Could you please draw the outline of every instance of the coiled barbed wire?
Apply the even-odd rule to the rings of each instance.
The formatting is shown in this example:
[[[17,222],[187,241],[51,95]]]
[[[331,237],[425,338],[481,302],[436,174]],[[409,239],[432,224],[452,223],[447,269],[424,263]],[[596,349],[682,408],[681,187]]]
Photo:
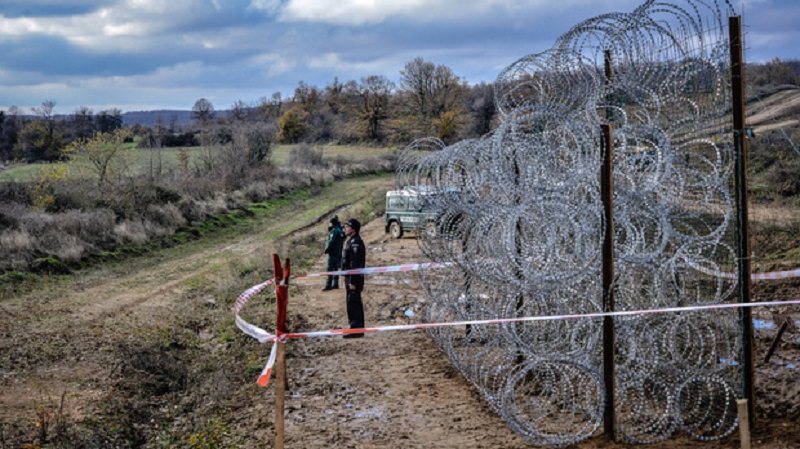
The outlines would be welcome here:
[[[549,51],[522,57],[501,72],[495,84],[495,99],[503,122],[489,135],[448,146],[432,137],[409,144],[398,161],[397,188],[415,189],[439,217],[425,226],[418,239],[423,255],[433,261],[453,263],[447,269],[420,272],[429,302],[423,319],[431,321],[458,321],[602,311],[601,258],[604,223],[599,181],[601,159],[600,124],[613,125],[615,277],[616,310],[632,310],[730,302],[737,284],[717,273],[736,270],[732,223],[732,144],[729,134],[728,38],[724,21],[735,11],[727,0],[648,1],[629,13],[609,13],[582,22],[560,37]],[[467,326],[429,330],[430,335],[510,426],[532,444],[563,447],[592,436],[603,422],[604,394],[600,319]],[[701,440],[720,439],[735,430],[736,368],[740,347],[735,310],[616,318],[615,414],[619,436],[633,443],[651,443],[664,440],[680,429]]]

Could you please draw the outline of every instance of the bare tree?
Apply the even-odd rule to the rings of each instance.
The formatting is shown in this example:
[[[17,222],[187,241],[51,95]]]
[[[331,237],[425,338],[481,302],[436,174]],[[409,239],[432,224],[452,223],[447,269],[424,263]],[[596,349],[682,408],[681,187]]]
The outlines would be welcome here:
[[[446,112],[453,111],[458,112],[462,110],[467,86],[466,82],[454,74],[451,68],[443,65],[436,65],[419,57],[406,64],[400,74],[400,103],[403,108],[403,113],[414,118],[419,126],[424,129],[430,127],[432,122]]]
[[[295,89],[294,98],[294,102],[305,111],[309,114],[312,114],[318,110],[322,97],[320,90],[315,86],[311,86],[301,80]]]
[[[240,100],[236,100],[231,107],[231,115],[233,120],[241,122],[247,118],[247,107],[244,101]]]
[[[271,119],[277,120],[283,113],[282,109],[283,101],[281,92],[277,91],[271,95],[270,100],[263,96],[258,107],[263,120],[267,121]]]
[[[394,83],[384,76],[374,76],[363,77],[358,84],[348,83],[348,92],[354,104],[353,110],[359,132],[364,137],[371,140],[383,140],[382,122],[389,117],[389,108],[391,95],[395,88]]]
[[[92,109],[86,106],[78,107],[73,114],[71,121],[71,132],[73,138],[87,138],[91,137],[94,130],[94,118]]]
[[[214,116],[214,106],[207,98],[201,98],[197,100],[192,108],[192,112],[194,117],[202,126],[206,126],[213,120]]]
[[[33,113],[38,116],[47,124],[47,128],[50,136],[53,134],[55,126],[55,119],[54,110],[56,103],[54,100],[46,100],[41,103],[41,106],[31,108]]]

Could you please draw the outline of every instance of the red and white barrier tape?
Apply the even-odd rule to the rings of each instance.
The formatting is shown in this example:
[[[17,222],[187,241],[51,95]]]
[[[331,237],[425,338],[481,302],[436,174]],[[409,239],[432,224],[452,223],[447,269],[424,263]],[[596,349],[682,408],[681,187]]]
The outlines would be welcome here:
[[[269,280],[245,290],[237,299],[234,306],[236,326],[245,333],[263,343],[280,341],[285,342],[289,339],[297,339],[392,331],[473,325],[503,324],[518,322],[541,321],[624,316],[718,309],[754,307],[765,307],[783,305],[800,305],[800,300],[764,302],[741,304],[722,304],[628,311],[602,312],[582,314],[524,317],[437,323],[432,323],[353,329],[336,329],[303,333],[288,333],[277,336],[244,320],[239,314],[250,298],[261,292],[275,281]],[[432,268],[440,268],[455,265],[451,263],[424,263],[422,264],[408,264],[395,266],[366,268],[362,269],[293,275],[294,278],[366,274],[413,271]],[[273,345],[268,362],[259,376],[257,383],[262,387],[267,386],[275,360],[277,345]],[[780,272],[755,274],[751,276],[753,280],[778,279],[800,276],[800,269]],[[707,274],[726,277],[735,275],[707,269],[692,263],[692,267]]]
[[[753,281],[787,279],[787,278],[800,277],[800,269],[796,269],[794,270],[790,270],[777,272],[759,273],[751,273],[750,277]],[[738,277],[737,273],[724,272],[703,267],[693,262],[689,262],[690,266],[698,271],[717,277],[720,277],[728,279],[737,279]]]
[[[336,276],[343,275],[374,274],[379,273],[417,271],[424,269],[431,269],[447,267],[456,265],[452,262],[447,262],[445,263],[430,263],[408,264],[393,266],[365,268],[341,271],[335,271],[318,273],[293,275],[294,278],[305,277]]]
[[[290,333],[284,334],[279,338],[266,332],[257,337],[260,342],[284,342],[290,339],[298,339],[370,333],[393,331],[425,329],[441,327],[450,327],[470,325],[492,325],[522,322],[547,321],[558,320],[629,316],[662,313],[670,313],[719,309],[769,307],[775,306],[800,305],[800,300],[792,300],[788,301],[780,301],[762,302],[742,304],[738,303],[666,308],[662,309],[651,309],[630,311],[603,312],[580,314],[540,316],[449,322],[415,324],[349,329],[338,329],[301,333]],[[269,360],[259,377],[257,383],[261,386],[267,386],[274,363],[277,345],[273,344]]]

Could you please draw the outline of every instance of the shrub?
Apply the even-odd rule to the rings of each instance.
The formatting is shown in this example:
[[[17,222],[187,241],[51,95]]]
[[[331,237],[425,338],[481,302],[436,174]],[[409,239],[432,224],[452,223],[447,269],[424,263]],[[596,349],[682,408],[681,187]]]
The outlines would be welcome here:
[[[190,132],[175,134],[170,134],[163,136],[162,143],[163,147],[189,147],[198,146],[199,142],[195,134]]]
[[[44,233],[36,239],[36,250],[42,253],[59,259],[65,262],[77,262],[82,258],[86,251],[86,244],[80,240],[77,236],[71,235],[65,235],[56,228],[50,228]]]
[[[257,203],[262,202],[267,200],[268,198],[270,187],[266,182],[255,182],[247,185],[243,193],[245,197],[249,202],[253,203]]]
[[[99,209],[93,211],[85,212],[73,210],[55,216],[55,225],[59,229],[66,235],[73,235],[85,242],[101,247],[105,247],[114,240],[113,231],[116,220],[116,215],[111,210],[105,209]]]
[[[0,253],[2,253],[2,259],[0,259],[0,271],[15,270],[22,270],[26,269],[34,247],[34,241],[30,235],[25,231],[13,230],[7,230],[0,233]]]
[[[292,149],[289,156],[288,163],[289,166],[318,167],[324,167],[325,163],[323,159],[322,149],[316,150],[311,146],[305,143],[303,143]]]
[[[252,165],[256,165],[261,163],[268,162],[271,155],[275,131],[274,127],[272,128],[265,126],[254,126],[243,131],[245,136],[238,136],[239,140],[243,137],[246,143],[249,155],[249,159]]]
[[[17,228],[19,225],[19,218],[28,212],[28,208],[21,204],[12,202],[13,203],[0,203],[0,228]]]
[[[114,227],[114,232],[117,238],[117,242],[121,244],[145,244],[149,239],[146,230],[142,222],[125,220]]]
[[[210,218],[210,214],[207,212],[206,208],[200,201],[193,199],[187,199],[178,206],[183,217],[187,220],[189,224],[196,224]]]
[[[171,229],[175,229],[186,224],[186,219],[182,214],[179,208],[174,204],[165,204],[161,205],[157,204],[151,204],[147,206],[144,216],[155,223],[165,228]]]
[[[212,198],[206,201],[206,207],[208,211],[210,216],[212,216],[229,212],[227,204],[227,195],[223,193],[219,193]]]
[[[30,193],[28,184],[19,182],[0,182],[0,198],[2,198],[4,202],[13,203],[30,204]]]

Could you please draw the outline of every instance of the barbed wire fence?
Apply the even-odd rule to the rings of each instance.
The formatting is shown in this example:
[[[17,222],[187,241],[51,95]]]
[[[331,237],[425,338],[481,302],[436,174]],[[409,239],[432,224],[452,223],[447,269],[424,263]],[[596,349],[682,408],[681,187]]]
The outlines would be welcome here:
[[[425,320],[433,322],[603,312],[602,245],[605,224],[599,177],[602,159],[601,125],[613,125],[614,246],[616,311],[734,302],[737,281],[713,273],[736,270],[733,176],[734,149],[730,129],[729,40],[725,23],[736,11],[724,0],[648,1],[630,13],[608,13],[582,22],[561,36],[550,50],[523,57],[501,71],[495,84],[495,96],[502,123],[489,135],[448,146],[435,139],[421,139],[409,145],[398,160],[397,187],[424,186],[441,217],[417,239],[424,255],[432,261],[453,263],[448,268],[422,272],[423,287],[429,299]],[[430,335],[512,429],[537,446],[566,446],[593,436],[604,421],[602,320],[568,320],[432,329]],[[652,443],[666,439],[681,430],[700,440],[717,440],[730,434],[737,426],[736,402],[741,352],[740,318],[731,310],[616,317],[616,368],[614,406],[617,434],[629,442]]]

